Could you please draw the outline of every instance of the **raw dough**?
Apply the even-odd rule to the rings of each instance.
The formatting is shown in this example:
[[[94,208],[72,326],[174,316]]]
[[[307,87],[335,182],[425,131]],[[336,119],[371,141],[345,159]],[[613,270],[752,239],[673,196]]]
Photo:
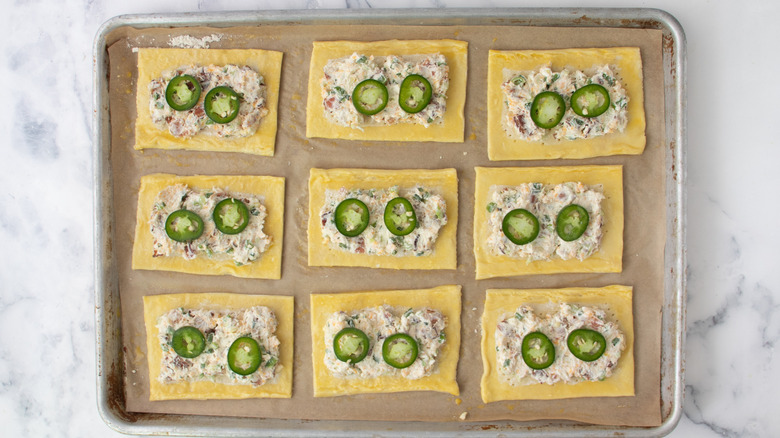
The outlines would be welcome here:
[[[474,228],[474,251],[476,262],[476,278],[481,279],[504,276],[538,274],[585,272],[622,272],[623,234],[623,189],[622,166],[613,166],[528,167],[524,168],[476,168]],[[595,253],[583,261],[577,259],[563,260],[558,258],[530,262],[502,255],[493,255],[486,246],[488,234],[487,213],[488,195],[490,187],[494,185],[506,185],[511,186],[534,182],[549,184],[557,184],[565,182],[581,182],[587,185],[602,185],[605,198],[602,204],[604,219],[603,236],[600,249]]]
[[[466,89],[468,43],[464,41],[450,40],[391,40],[387,41],[367,42],[344,41],[313,42],[308,88],[306,137],[346,139],[354,140],[460,142],[464,142],[464,112]],[[447,93],[447,106],[443,123],[426,126],[404,123],[388,126],[365,126],[362,130],[336,125],[326,119],[322,108],[321,85],[324,67],[328,60],[346,57],[353,53],[357,53],[376,56],[428,54],[440,53],[446,56],[449,65],[450,83]]]
[[[460,335],[461,287],[457,285],[448,285],[430,289],[385,291],[327,294],[311,294],[311,325],[314,397],[323,397],[365,393],[387,393],[407,391],[436,391],[459,395],[459,390],[456,375],[460,345]],[[332,313],[343,310],[350,311],[377,306],[385,304],[395,307],[408,307],[415,308],[428,307],[438,310],[447,317],[446,342],[440,351],[437,368],[432,375],[416,380],[409,380],[403,377],[382,376],[371,379],[345,379],[332,377],[324,362],[325,350],[324,329],[326,321]]]
[[[146,343],[149,370],[150,400],[216,399],[275,398],[290,398],[292,394],[294,297],[211,293],[199,293],[197,294],[179,294],[144,296],[144,320],[147,338]],[[162,314],[179,307],[230,310],[252,307],[259,305],[268,307],[275,313],[278,324],[276,335],[280,342],[280,362],[282,366],[275,381],[256,387],[249,385],[229,385],[203,381],[166,384],[158,381],[162,357],[158,337],[157,320]]]
[[[167,48],[140,48],[138,52],[138,73],[136,97],[135,149],[157,148],[162,149],[183,149],[222,152],[241,152],[269,156],[274,155],[277,126],[277,112],[283,52],[274,51],[234,49],[189,49]],[[222,138],[214,136],[198,134],[190,138],[178,138],[165,131],[161,130],[154,125],[149,114],[149,96],[148,85],[155,78],[160,77],[163,71],[175,69],[181,66],[190,64],[201,65],[213,64],[218,65],[233,64],[251,67],[264,77],[266,88],[267,115],[261,119],[260,127],[253,136],[238,138]]]
[[[281,264],[282,250],[285,179],[281,177],[261,176],[179,176],[167,174],[153,174],[142,177],[140,184],[132,262],[132,269],[139,269],[172,271],[206,275],[232,275],[238,277],[277,279],[281,278]],[[234,193],[250,193],[260,196],[267,210],[264,232],[273,238],[270,248],[259,256],[258,260],[242,266],[236,266],[232,259],[216,260],[203,256],[188,260],[178,256],[160,257],[153,257],[153,238],[149,228],[149,219],[157,194],[165,187],[179,183],[204,189],[218,187]]]
[[[572,49],[537,51],[499,51],[493,50],[489,51],[487,112],[488,152],[490,160],[523,160],[569,158],[582,158],[622,154],[637,155],[642,153],[646,144],[642,62],[639,48],[633,47],[622,48]],[[567,67],[582,70],[586,70],[598,64],[608,64],[616,66],[629,98],[628,110],[629,118],[627,126],[623,132],[584,139],[555,141],[551,143],[531,142],[509,138],[504,130],[503,121],[504,96],[500,86],[504,81],[504,69],[515,71],[532,71],[544,66],[550,66],[555,72]]]
[[[634,336],[632,306],[632,288],[628,286],[613,285],[599,288],[531,289],[527,290],[511,289],[487,289],[486,294],[485,306],[482,318],[482,351],[483,373],[481,383],[482,400],[486,403],[504,400],[543,400],[582,397],[613,397],[634,395],[634,358],[633,348]],[[597,382],[585,382],[570,384],[560,382],[552,385],[544,384],[535,384],[523,386],[512,386],[502,380],[497,369],[496,356],[495,331],[498,320],[504,314],[513,312],[522,304],[529,304],[536,309],[549,310],[549,306],[564,302],[598,307],[606,311],[608,318],[617,322],[626,339],[626,348],[622,353],[614,373],[607,379]]]

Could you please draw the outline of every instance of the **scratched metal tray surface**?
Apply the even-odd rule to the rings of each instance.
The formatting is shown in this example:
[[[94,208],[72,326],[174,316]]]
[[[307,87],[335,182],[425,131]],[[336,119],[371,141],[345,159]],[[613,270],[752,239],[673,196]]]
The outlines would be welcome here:
[[[145,435],[229,436],[234,437],[257,436],[383,436],[476,437],[501,435],[511,437],[564,436],[663,436],[671,432],[682,414],[685,327],[686,207],[685,177],[686,166],[686,42],[683,30],[677,20],[666,12],[653,9],[535,9],[458,9],[269,11],[118,16],[104,23],[97,33],[93,48],[94,110],[93,114],[95,303],[97,354],[97,397],[99,413],[108,426],[122,433]],[[661,425],[653,428],[604,426],[558,421],[503,421],[486,423],[450,422],[315,421],[136,413],[126,411],[124,391],[124,365],[116,259],[113,243],[115,232],[112,220],[112,177],[110,169],[110,117],[109,113],[107,35],[123,25],[137,28],[207,26],[218,27],[299,24],[328,25],[360,24],[431,25],[603,27],[658,29],[662,32],[665,106],[666,230],[661,375]]]

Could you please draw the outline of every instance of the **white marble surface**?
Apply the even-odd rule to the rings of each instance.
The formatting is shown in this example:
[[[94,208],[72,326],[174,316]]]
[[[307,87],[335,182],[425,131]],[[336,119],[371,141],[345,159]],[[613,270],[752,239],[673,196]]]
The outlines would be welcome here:
[[[61,0],[3,1],[5,11],[0,17],[5,36],[0,44],[0,75],[5,85],[6,105],[0,106],[3,156],[0,162],[0,241],[4,247],[0,275],[0,435],[8,437],[80,436],[119,436],[104,425],[96,408],[92,235],[92,190],[91,131],[92,117],[92,40],[100,24],[116,14],[268,9],[399,7],[579,6],[575,1],[384,0],[282,0],[178,1],[138,0],[127,2]],[[776,134],[780,82],[774,77],[780,66],[776,43],[780,40],[780,2],[752,0],[722,3],[709,0],[667,1],[591,1],[588,6],[658,7],[675,15],[686,31],[688,42],[688,326],[685,415],[672,437],[780,436],[780,418],[775,402],[780,385],[780,361],[774,348],[780,337],[780,278],[774,246],[780,246],[779,205],[769,189],[780,185],[780,149]]]

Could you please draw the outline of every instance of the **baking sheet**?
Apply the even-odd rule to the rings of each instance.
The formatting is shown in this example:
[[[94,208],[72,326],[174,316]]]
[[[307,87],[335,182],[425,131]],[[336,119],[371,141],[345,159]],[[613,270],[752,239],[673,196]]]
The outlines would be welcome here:
[[[661,313],[664,296],[665,188],[664,82],[660,31],[637,29],[502,27],[498,33],[495,28],[479,26],[416,27],[372,26],[371,39],[395,38],[400,33],[409,38],[458,38],[470,42],[466,142],[462,144],[355,142],[304,138],[306,82],[312,40],[364,39],[365,27],[292,25],[221,29],[202,28],[145,30],[119,29],[110,35],[110,73],[111,153],[118,284],[121,297],[126,366],[125,383],[127,411],[286,418],[448,421],[467,411],[467,421],[510,419],[561,418],[616,425],[654,426],[661,423],[660,401]],[[475,281],[470,235],[475,165],[498,166],[487,160],[484,127],[487,50],[602,46],[631,45],[641,46],[645,75],[648,146],[643,156],[554,162],[558,164],[624,164],[625,170],[626,227],[623,274],[561,275]],[[539,287],[598,286],[615,283],[634,285],[637,338],[636,397],[613,399],[583,399],[562,401],[482,404],[479,398],[480,357],[478,329],[485,289],[492,287]],[[460,397],[428,393],[313,399],[311,393],[310,345],[306,344],[308,325],[308,295],[312,292],[337,292],[370,289],[379,281],[389,289],[429,287],[452,282],[463,285],[463,341],[459,371]],[[285,401],[195,402],[149,402],[140,296],[184,291],[283,294],[296,296],[296,356],[293,398]],[[141,153],[132,151],[133,93],[135,65],[134,47],[167,46],[171,35],[202,37],[214,34],[224,35],[212,48],[254,47],[285,51],[276,157],[268,158],[231,154],[152,150]],[[305,234],[308,168],[348,166],[379,168],[457,168],[460,180],[459,266],[455,273],[432,274],[428,272],[397,273],[364,269],[306,267]],[[270,281],[132,271],[129,266],[139,176],[157,171],[183,174],[258,174],[288,177],[286,228],[282,280]],[[528,162],[521,165],[543,165],[551,162]]]

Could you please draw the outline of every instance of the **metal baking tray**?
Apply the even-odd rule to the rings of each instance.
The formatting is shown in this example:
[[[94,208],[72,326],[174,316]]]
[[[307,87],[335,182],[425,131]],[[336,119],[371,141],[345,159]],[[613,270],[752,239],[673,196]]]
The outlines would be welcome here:
[[[499,435],[513,437],[550,436],[664,436],[674,429],[682,414],[685,326],[686,280],[686,77],[686,39],[680,23],[668,13],[654,9],[602,9],[531,8],[523,9],[312,10],[132,15],[113,17],[100,27],[93,44],[94,109],[93,113],[95,302],[98,411],[107,425],[121,433],[149,435],[229,436],[233,437],[256,436],[392,436],[417,435],[435,437],[478,437]],[[443,422],[321,421],[218,417],[127,412],[125,404],[123,347],[121,334],[120,302],[114,245],[115,231],[111,220],[113,183],[109,162],[111,148],[108,85],[107,34],[120,27],[131,26],[135,28],[209,26],[218,27],[270,25],[315,24],[319,25],[356,24],[593,27],[656,29],[663,33],[663,62],[665,93],[665,159],[666,229],[661,374],[661,425],[657,427],[615,427],[556,421]]]

